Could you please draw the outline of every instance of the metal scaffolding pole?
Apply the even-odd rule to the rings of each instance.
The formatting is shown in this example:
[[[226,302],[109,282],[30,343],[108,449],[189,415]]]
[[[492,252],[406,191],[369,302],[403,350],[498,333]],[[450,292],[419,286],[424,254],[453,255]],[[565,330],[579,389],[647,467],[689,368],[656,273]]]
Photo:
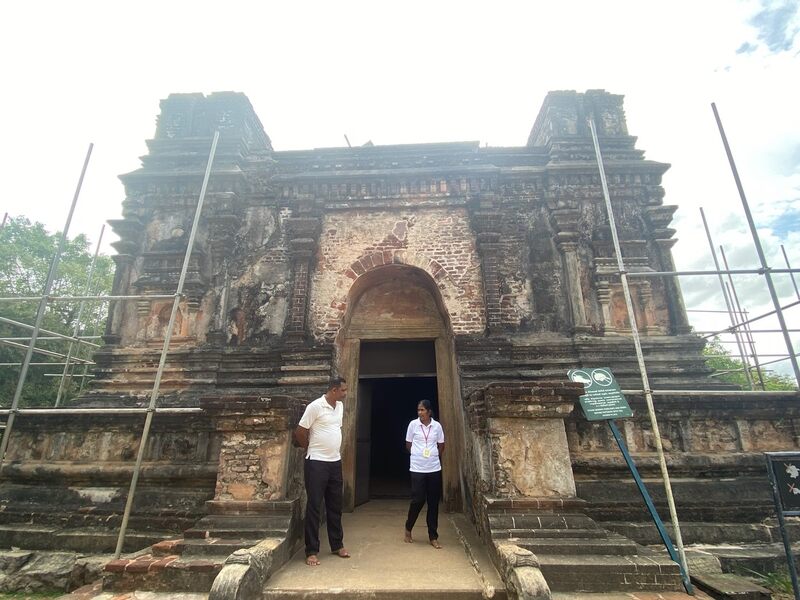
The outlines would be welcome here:
[[[718,273],[718,279],[730,320],[732,332],[736,340],[741,361],[745,366],[749,366],[746,360],[744,350],[738,329],[738,323],[733,314],[732,302],[727,293],[722,275],[720,272],[720,267],[714,247],[714,245],[703,209],[701,206],[700,211],[702,221],[707,238],[711,255],[716,269]],[[753,390],[753,382],[748,368],[744,372],[749,389]]]
[[[759,359],[753,336],[749,325],[745,323],[739,325],[742,328],[744,337],[748,344],[762,391],[766,389],[763,375],[759,363]],[[732,276],[729,275],[727,284],[736,312],[734,316],[738,324],[738,317],[735,315],[741,315],[745,318],[741,320],[746,321],[747,314],[742,308]],[[728,268],[728,262],[723,247],[719,246],[720,252],[725,267]]]
[[[0,337],[0,340],[12,341],[21,342],[30,342],[31,336],[26,336],[24,337]],[[38,336],[37,339],[39,341],[50,341],[62,339],[55,336]],[[78,336],[77,339],[82,341],[86,344],[86,340],[95,339],[101,339],[101,336]],[[97,344],[88,344],[97,347],[101,347]]]
[[[30,362],[28,366],[46,366],[50,367],[55,366],[62,366],[67,363],[53,362]],[[24,363],[20,362],[0,362],[0,367],[5,366],[20,366]],[[89,361],[86,361],[86,366],[93,365],[96,363]]]
[[[779,329],[749,329],[750,334],[767,333],[780,333],[783,331]],[[694,333],[700,335],[720,333],[731,333],[727,329],[722,332],[714,332],[711,330],[694,330]],[[787,331],[794,333],[800,332],[800,329],[790,329]],[[728,343],[729,342],[721,341],[724,343]]]
[[[739,194],[754,244],[762,267],[765,271],[764,275],[780,326],[783,331],[783,335],[796,381],[800,386],[800,366],[797,360],[791,339],[787,331],[786,323],[775,287],[760,240],[738,172],[724,129],[715,104],[711,105],[734,178]]]
[[[688,592],[692,592],[692,587],[673,495],[658,424],[654,407],[652,394],[647,373],[631,295],[628,282],[608,187],[594,119],[590,117],[589,122],[602,188],[611,233],[619,272],[630,323],[633,340],[643,388],[654,439],[658,456],[676,543],[679,555],[684,585]]]
[[[15,302],[40,301],[45,298],[48,302],[72,302],[81,300],[100,301],[125,300],[145,300],[172,299],[175,295],[149,295],[143,294],[141,295],[120,295],[116,296],[112,295],[60,296],[31,296],[9,297],[0,297],[0,302]]]
[[[47,330],[40,327],[38,331],[54,337],[60,339],[83,344],[98,348],[101,347],[97,344],[92,343],[78,337],[74,337]],[[34,326],[3,317],[0,317],[0,323],[4,323],[32,331],[34,330]],[[36,339],[42,339],[37,334]],[[33,339],[32,337],[27,339]]]
[[[639,271],[625,273],[629,278],[648,277],[675,276],[716,276],[720,274],[741,275],[755,274],[762,275],[768,272],[773,273],[791,273],[800,272],[800,269],[774,269],[767,267],[765,268],[718,270],[709,271],[705,270],[669,271]],[[612,273],[609,274],[619,276],[619,273]]]
[[[29,346],[22,364],[18,381],[5,427],[0,445],[0,474],[1,476],[5,456],[24,384],[27,376],[28,366],[31,361],[39,332],[47,304],[46,297],[50,294],[60,258],[66,244],[68,232],[94,145],[90,143],[84,162],[68,215],[65,226],[62,232],[58,247],[51,262],[43,292],[43,297],[39,304]]]
[[[32,352],[46,356],[50,356],[56,358],[64,358],[67,356],[65,354],[40,348],[34,348]],[[25,349],[29,347],[29,346],[22,344],[5,340],[0,340],[0,344],[20,349]],[[84,359],[80,359],[82,363],[85,362]]]
[[[30,409],[18,409],[16,413],[26,415],[44,415],[107,414],[111,415],[126,414],[138,414],[149,413],[150,408],[32,408]],[[195,413],[202,413],[204,409],[198,408],[167,407],[163,408],[155,408],[153,412],[164,414]],[[7,415],[12,411],[5,409],[0,409],[0,415]]]
[[[777,311],[772,310],[752,318],[748,318],[738,324],[741,325],[748,325],[756,321],[776,314]],[[723,333],[730,332],[731,327],[709,334],[705,335],[706,338]],[[790,308],[800,305],[800,301],[796,301],[791,303],[787,304],[782,307],[784,310]],[[789,330],[781,327],[780,332],[788,332]],[[708,311],[700,311],[703,312],[710,312]]]
[[[791,280],[798,300],[800,300],[800,290],[799,290],[794,276],[794,272],[790,272]],[[780,247],[782,252],[787,268],[791,270],[791,266],[783,244],[782,243]]]
[[[794,398],[797,397],[797,391],[782,390],[770,391],[763,391],[727,390],[723,391],[719,390],[651,390],[651,395],[664,396],[694,396],[698,397],[711,396],[734,397],[768,397],[781,396]],[[644,393],[642,389],[623,389],[623,394],[640,395]]]
[[[69,370],[74,346],[74,342],[69,343],[64,367],[55,402],[55,407],[59,406],[63,392],[69,383]],[[95,251],[90,265],[85,288],[86,295],[92,290],[91,286],[97,259],[100,249],[105,229],[105,223],[101,228]],[[75,321],[73,332],[73,337],[77,338],[81,330],[81,320],[86,301],[81,301]]]
[[[169,346],[187,274],[197,228],[202,210],[208,183],[219,137],[218,129],[214,134],[204,177],[188,241],[184,259],[163,344],[160,360],[156,374],[147,412],[132,479],[126,503],[114,557],[119,558],[121,553],[133,502],[155,408],[161,380],[166,362]]]
[[[80,395],[83,391],[85,384],[87,380],[86,376],[88,372],[89,365],[85,364],[83,367],[83,371],[79,387],[77,394]],[[92,325],[92,334],[95,335],[97,334],[99,328],[98,319],[100,318],[96,314],[94,321]],[[110,310],[110,304],[109,307]],[[74,372],[74,366],[73,369]]]

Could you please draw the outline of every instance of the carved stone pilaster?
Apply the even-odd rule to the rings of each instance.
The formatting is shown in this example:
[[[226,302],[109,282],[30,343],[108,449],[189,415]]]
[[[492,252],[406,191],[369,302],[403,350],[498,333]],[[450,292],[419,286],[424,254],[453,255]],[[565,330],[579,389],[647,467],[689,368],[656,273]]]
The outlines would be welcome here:
[[[581,282],[580,262],[578,256],[578,222],[580,214],[579,209],[565,208],[551,210],[551,217],[552,223],[556,231],[556,245],[561,254],[566,276],[565,286],[572,317],[574,332],[585,333],[592,330],[587,321],[584,297]]]
[[[612,333],[616,331],[612,321],[611,304],[612,291],[609,280],[603,279],[598,279],[596,282],[596,290],[598,301],[600,305],[603,322],[603,329],[604,333]]]
[[[649,281],[641,281],[638,285],[638,294],[640,306],[640,310],[642,322],[637,324],[640,331],[648,335],[653,335],[663,333],[663,329],[656,322],[653,307],[653,296],[652,287]]]
[[[292,267],[292,289],[287,327],[285,331],[288,343],[301,344],[306,340],[306,325],[308,308],[311,261],[317,247],[319,234],[321,227],[321,218],[315,214],[314,204],[311,211],[304,207],[306,215],[289,217],[286,223]]]
[[[471,222],[473,229],[476,233],[477,248],[482,260],[482,269],[487,329],[489,333],[497,332],[501,328],[502,319],[500,297],[500,279],[498,269],[500,254],[501,221],[502,216],[495,198],[482,197],[475,199],[470,212]]]

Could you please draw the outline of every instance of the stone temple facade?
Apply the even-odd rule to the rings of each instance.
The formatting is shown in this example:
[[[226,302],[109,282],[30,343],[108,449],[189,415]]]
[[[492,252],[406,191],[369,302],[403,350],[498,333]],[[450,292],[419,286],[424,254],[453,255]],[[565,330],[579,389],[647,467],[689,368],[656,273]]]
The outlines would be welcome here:
[[[161,388],[160,406],[200,407],[192,416],[156,415],[125,548],[134,549],[184,531],[184,540],[168,549],[191,557],[214,532],[228,541],[216,549],[234,552],[271,535],[270,566],[254,561],[238,570],[267,577],[297,544],[302,500],[301,456],[289,437],[306,402],[320,395],[331,373],[346,376],[351,390],[346,402],[343,449],[346,508],[406,492],[402,436],[420,398],[430,398],[447,435],[444,500],[447,509],[466,513],[487,545],[512,595],[531,589],[575,589],[561,543],[574,539],[578,554],[605,554],[610,547],[627,561],[604,564],[584,579],[600,589],[680,589],[675,563],[648,558],[636,562],[638,544],[656,543],[657,535],[605,422],[587,422],[576,402],[582,388],[566,380],[568,368],[610,366],[626,390],[641,388],[587,119],[596,121],[626,266],[630,272],[673,270],[671,218],[676,207],[665,204],[661,178],[670,165],[647,160],[627,130],[622,96],[593,91],[548,93],[524,147],[492,148],[469,142],[276,151],[247,98],[240,93],[176,94],[162,101],[156,131],[140,169],[121,176],[126,192],[122,219],[111,222],[118,235],[114,294],[173,294],[179,274],[214,130],[222,132]],[[800,426],[796,398],[674,395],[655,398],[685,542],[777,540],[774,526],[760,522],[773,513],[761,452],[797,449]],[[0,498],[5,524],[37,522],[54,530],[43,546],[108,550],[124,504],[141,430],[141,414],[20,419],[11,442]],[[112,304],[94,386],[77,404],[89,407],[144,406],[151,390],[172,300],[138,300]],[[635,309],[652,387],[663,390],[727,390],[708,376],[700,339],[690,332],[679,287],[672,278],[631,278]],[[628,394],[635,415],[619,425],[662,514],[667,517],[651,429],[642,395]],[[183,588],[205,590],[232,576],[223,558],[211,569],[184,572]],[[111,587],[139,586],[123,563],[107,567]],[[93,536],[80,535],[79,528],[96,528]]]

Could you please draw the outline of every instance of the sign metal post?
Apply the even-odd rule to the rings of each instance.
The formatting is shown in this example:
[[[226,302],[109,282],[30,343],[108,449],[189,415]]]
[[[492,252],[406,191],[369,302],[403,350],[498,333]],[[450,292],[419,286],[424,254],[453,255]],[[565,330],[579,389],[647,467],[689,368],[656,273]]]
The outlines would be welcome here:
[[[613,419],[633,417],[633,413],[613,374],[608,367],[596,368],[573,369],[567,372],[571,381],[584,384],[586,393],[579,398],[584,413],[588,421],[606,420],[654,523],[671,559],[679,565],[683,586],[689,594],[694,593],[690,578],[660,517],[619,431]]]
[[[767,469],[772,490],[778,521],[786,555],[788,568],[794,592],[794,600],[800,600],[800,589],[795,561],[785,523],[784,516],[800,516],[800,452],[768,452],[764,454],[767,462]]]

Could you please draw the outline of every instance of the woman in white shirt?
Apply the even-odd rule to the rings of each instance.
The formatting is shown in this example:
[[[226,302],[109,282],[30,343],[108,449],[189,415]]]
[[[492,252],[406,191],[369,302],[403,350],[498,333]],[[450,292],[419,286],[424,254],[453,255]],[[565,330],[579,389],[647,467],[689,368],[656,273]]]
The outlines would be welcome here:
[[[405,528],[404,542],[413,543],[412,529],[424,504],[427,502],[427,514],[426,519],[430,544],[438,550],[442,547],[438,540],[438,508],[442,493],[441,457],[444,450],[444,434],[441,425],[432,418],[431,402],[424,398],[417,406],[418,418],[409,423],[406,436],[406,447],[410,454],[411,494],[412,496]]]

